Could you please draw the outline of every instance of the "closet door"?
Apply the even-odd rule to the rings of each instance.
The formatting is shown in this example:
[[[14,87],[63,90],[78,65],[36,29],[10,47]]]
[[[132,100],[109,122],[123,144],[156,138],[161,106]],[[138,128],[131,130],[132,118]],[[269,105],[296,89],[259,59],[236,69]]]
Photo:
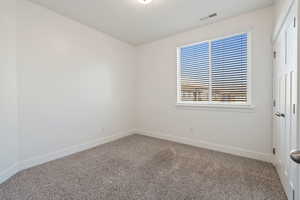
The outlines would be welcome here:
[[[293,153],[299,146],[299,139],[297,123],[297,105],[298,100],[297,93],[298,89],[297,70],[297,40],[296,17],[296,7],[291,10],[279,35],[274,47],[275,51],[274,62],[274,119],[273,117],[274,125],[274,145],[276,149],[277,167],[286,192],[289,200],[300,200],[299,182],[300,182],[299,178],[300,174],[299,166],[291,157]]]

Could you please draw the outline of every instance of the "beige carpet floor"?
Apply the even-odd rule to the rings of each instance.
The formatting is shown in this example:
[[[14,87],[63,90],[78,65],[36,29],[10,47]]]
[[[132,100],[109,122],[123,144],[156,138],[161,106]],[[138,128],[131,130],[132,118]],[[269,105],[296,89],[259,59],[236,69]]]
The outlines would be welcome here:
[[[0,200],[6,200],[287,200],[275,169],[271,164],[259,161],[208,150],[138,135],[133,135],[114,142],[99,146],[90,150],[79,153],[26,170],[19,173],[6,182],[0,185]]]

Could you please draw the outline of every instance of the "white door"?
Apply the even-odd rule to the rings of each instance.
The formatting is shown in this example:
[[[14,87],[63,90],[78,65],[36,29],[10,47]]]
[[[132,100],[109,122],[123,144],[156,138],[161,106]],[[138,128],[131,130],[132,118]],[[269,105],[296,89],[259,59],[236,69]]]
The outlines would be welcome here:
[[[289,94],[287,99],[288,103],[287,107],[288,111],[287,120],[289,124],[290,129],[288,131],[287,140],[288,138],[287,146],[288,166],[288,170],[289,178],[288,176],[289,184],[289,199],[294,200],[300,200],[300,190],[298,190],[300,181],[299,178],[300,174],[300,170],[299,165],[290,158],[290,155],[293,150],[297,150],[300,144],[298,140],[299,136],[297,124],[298,120],[297,114],[298,116],[297,108],[298,102],[298,84],[297,75],[298,71],[297,60],[297,29],[296,20],[297,22],[296,13],[296,7],[295,8],[291,12],[287,19],[285,31],[286,35],[286,65],[287,71],[289,77],[288,84]]]
[[[287,95],[288,74],[285,70],[285,40],[286,42],[285,34],[281,33],[276,43],[275,47],[276,57],[275,63],[274,84],[274,96],[275,100],[274,105],[274,134],[275,132],[274,139],[274,147],[276,150],[276,162],[277,160],[276,166],[286,191],[288,191],[288,171],[287,162],[288,158],[287,141],[288,141],[287,136],[288,123],[287,122],[286,115],[287,99],[288,93]]]
[[[297,93],[298,88],[297,85],[297,40],[296,17],[296,6],[288,16],[275,44],[274,48],[276,53],[276,57],[274,63],[274,96],[275,100],[274,105],[274,146],[276,149],[277,168],[279,172],[281,180],[285,188],[289,200],[300,200],[299,179],[300,174],[299,171],[299,165],[290,158],[290,153],[299,147],[299,138],[297,128],[297,106],[298,102]]]

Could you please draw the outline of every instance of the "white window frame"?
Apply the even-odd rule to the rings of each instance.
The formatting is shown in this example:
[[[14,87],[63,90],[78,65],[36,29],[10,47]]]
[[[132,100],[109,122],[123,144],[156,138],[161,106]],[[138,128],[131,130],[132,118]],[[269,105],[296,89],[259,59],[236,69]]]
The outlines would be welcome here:
[[[242,108],[251,109],[255,107],[252,103],[252,48],[252,33],[248,31],[249,32],[242,32],[234,34],[224,36],[212,39],[199,42],[181,46],[177,47],[177,100],[176,105],[178,106],[197,107],[205,107],[228,108]],[[217,40],[219,40],[239,35],[245,34],[247,33],[248,35],[248,42],[247,69],[247,102],[243,103],[239,102],[212,102],[211,99],[211,82],[210,80],[209,91],[209,95],[210,101],[205,102],[187,101],[181,101],[181,49],[185,47],[193,46],[199,44],[209,42],[209,61],[210,65],[209,70],[209,75],[210,73],[209,79],[211,79],[211,42]]]

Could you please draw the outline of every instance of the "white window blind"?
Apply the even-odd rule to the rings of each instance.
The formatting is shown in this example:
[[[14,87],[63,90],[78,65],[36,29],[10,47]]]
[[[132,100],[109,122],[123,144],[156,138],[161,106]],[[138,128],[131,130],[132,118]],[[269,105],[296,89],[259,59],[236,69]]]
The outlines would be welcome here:
[[[181,49],[181,78],[180,76],[181,84],[181,97],[183,101],[208,101],[209,99],[209,42],[204,42],[206,43],[201,43],[196,45],[185,47]]]
[[[245,104],[249,103],[249,92],[248,88],[249,83],[248,76],[249,69],[248,62],[248,57],[249,49],[248,45],[249,35],[247,32],[242,34],[236,35],[220,39],[208,41],[179,48],[178,49],[178,103],[201,103],[224,104]]]

